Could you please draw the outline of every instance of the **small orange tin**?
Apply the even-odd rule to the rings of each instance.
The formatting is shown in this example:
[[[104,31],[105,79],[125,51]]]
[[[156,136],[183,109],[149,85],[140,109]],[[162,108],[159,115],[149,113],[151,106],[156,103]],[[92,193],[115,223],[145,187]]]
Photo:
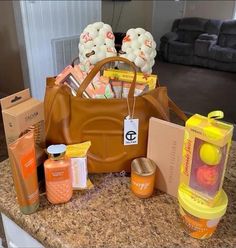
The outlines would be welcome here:
[[[137,196],[141,198],[147,198],[151,196],[153,192],[155,180],[156,164],[151,160],[147,158],[137,158],[132,161],[131,166],[131,189],[133,193]]]

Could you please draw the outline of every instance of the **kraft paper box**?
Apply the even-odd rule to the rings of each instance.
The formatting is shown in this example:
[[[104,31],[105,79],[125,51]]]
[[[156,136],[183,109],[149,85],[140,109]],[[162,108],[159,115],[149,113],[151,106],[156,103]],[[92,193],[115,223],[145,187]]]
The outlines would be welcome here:
[[[157,166],[155,187],[158,189],[175,197],[177,197],[178,187],[179,185],[180,167],[182,159],[182,151],[184,136],[184,127],[173,123],[168,122],[155,118],[151,118],[149,124],[148,149],[147,153],[147,157],[151,159],[155,162]]]
[[[37,165],[42,164],[46,156],[43,149],[45,148],[44,123],[44,111],[43,102],[35,99],[31,98],[29,89],[24,90],[1,99],[2,114],[7,145],[13,142],[21,136],[30,129],[34,129],[35,139],[35,144]]]
[[[223,118],[223,112],[219,111],[212,111],[207,117],[196,114],[189,118],[186,123],[185,130],[183,152],[183,158],[181,167],[180,186],[181,190],[193,197],[197,197],[203,203],[212,206],[217,200],[222,188],[226,166],[233,132],[233,125],[214,119],[217,118]]]
[[[134,73],[131,71],[122,70],[114,69],[105,69],[103,73],[103,76],[120,81],[129,82],[131,83],[133,79]],[[152,90],[156,88],[157,80],[158,80],[157,75],[149,75],[147,76],[140,72],[137,72],[136,82],[142,84],[148,85],[149,86],[149,90]]]

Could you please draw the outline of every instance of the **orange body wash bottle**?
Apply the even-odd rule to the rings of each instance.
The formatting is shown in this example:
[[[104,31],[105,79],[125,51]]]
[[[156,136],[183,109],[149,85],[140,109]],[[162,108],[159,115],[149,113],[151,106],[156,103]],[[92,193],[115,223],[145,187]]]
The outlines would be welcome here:
[[[51,203],[55,204],[64,203],[70,200],[72,196],[73,189],[72,189],[71,166],[70,159],[65,157],[66,147],[65,145],[52,145],[47,148],[47,152],[50,158],[46,160],[44,164],[46,191],[47,198]]]

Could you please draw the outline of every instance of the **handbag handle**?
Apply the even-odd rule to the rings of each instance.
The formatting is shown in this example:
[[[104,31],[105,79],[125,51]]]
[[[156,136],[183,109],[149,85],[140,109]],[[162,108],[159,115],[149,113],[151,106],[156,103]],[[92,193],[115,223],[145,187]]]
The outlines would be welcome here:
[[[128,98],[133,98],[134,96],[135,85],[136,79],[136,69],[134,63],[125,58],[116,56],[117,57],[112,57],[106,58],[98,62],[94,67],[89,73],[80,86],[77,92],[77,96],[82,97],[82,95],[83,93],[91,82],[92,80],[105,64],[112,62],[115,62],[120,61],[125,63],[129,65],[133,69],[134,73],[133,81],[132,81],[130,89],[129,88]]]
[[[168,97],[169,106],[172,111],[182,120],[185,122],[186,122],[188,118],[184,112]],[[157,87],[161,87],[161,86],[157,80]]]
[[[166,113],[163,107],[158,101],[159,100],[155,99],[152,95],[148,95],[149,94],[141,96],[148,101],[154,108],[158,110],[160,114],[163,119],[163,120],[168,121],[170,121],[169,115]]]
[[[182,120],[185,122],[186,122],[188,118],[184,112],[169,98],[169,106],[172,111]]]

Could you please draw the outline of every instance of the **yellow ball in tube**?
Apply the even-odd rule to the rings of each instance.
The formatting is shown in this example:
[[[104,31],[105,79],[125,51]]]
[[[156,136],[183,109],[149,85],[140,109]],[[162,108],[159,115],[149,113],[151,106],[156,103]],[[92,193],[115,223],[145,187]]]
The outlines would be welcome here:
[[[212,166],[214,166],[220,163],[221,158],[222,154],[220,148],[216,146],[209,143],[205,143],[201,145],[200,150],[200,157],[203,162],[207,165]]]

